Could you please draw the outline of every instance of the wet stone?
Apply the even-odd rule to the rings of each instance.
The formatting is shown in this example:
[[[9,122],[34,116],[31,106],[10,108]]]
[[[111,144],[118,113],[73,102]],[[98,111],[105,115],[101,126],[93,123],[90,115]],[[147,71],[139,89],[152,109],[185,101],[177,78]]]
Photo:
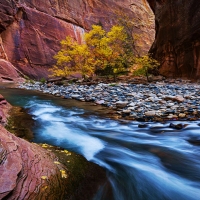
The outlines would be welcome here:
[[[187,125],[188,124],[176,124],[170,123],[169,127],[172,128],[180,130],[181,129],[185,128]]]
[[[145,116],[152,117],[150,116],[155,116],[156,115],[156,111],[147,111],[149,112],[145,112]]]
[[[138,128],[147,128],[148,126],[148,124],[140,124],[139,123]]]
[[[119,108],[123,108],[127,106],[128,104],[128,102],[126,101],[118,101],[117,103],[116,101],[116,106]]]
[[[186,117],[186,114],[185,113],[181,113],[180,112],[179,117],[182,118]]]

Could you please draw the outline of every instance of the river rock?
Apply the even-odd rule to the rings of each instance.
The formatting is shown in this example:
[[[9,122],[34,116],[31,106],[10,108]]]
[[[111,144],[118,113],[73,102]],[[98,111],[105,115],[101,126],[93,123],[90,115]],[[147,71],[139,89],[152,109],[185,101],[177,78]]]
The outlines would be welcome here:
[[[147,128],[148,126],[148,124],[140,124],[139,123],[138,128]]]
[[[127,109],[129,110],[123,110],[122,113],[129,114],[131,113],[131,110]]]
[[[172,119],[173,117],[173,115],[171,114],[167,116],[168,119]]]
[[[145,116],[155,116],[156,115],[156,111],[147,111],[146,113],[145,111]]]
[[[116,102],[117,109],[118,108],[123,108],[127,106],[128,105],[128,101],[120,101]]]
[[[55,90],[51,93],[54,95],[61,93],[58,91],[60,90]]]
[[[177,96],[173,99],[176,101],[180,102],[184,102],[184,100],[185,100],[183,96]]]
[[[169,108],[175,105],[173,104],[175,103],[168,103],[167,106]]]
[[[75,99],[81,98],[80,97],[80,95],[78,94],[74,94],[70,96]]]
[[[170,123],[169,127],[172,128],[180,130],[181,129],[185,128],[187,125],[188,124],[176,124]]]
[[[92,101],[98,104],[116,109],[123,115],[122,109],[137,112],[137,118],[140,118],[146,116],[145,120],[153,120],[149,118],[153,118],[157,120],[159,116],[162,119],[170,119],[185,118],[187,113],[194,117],[190,117],[191,120],[196,118],[200,115],[198,111],[200,109],[199,98],[198,100],[200,86],[196,84],[183,84],[176,83],[169,85],[167,81],[167,83],[153,84],[145,85],[141,84],[137,85],[129,84],[124,85],[120,83],[111,87],[109,84],[100,84],[87,86],[85,85],[79,85],[73,84],[65,87],[61,86],[53,86],[47,89],[52,92],[58,91],[59,94],[65,98],[74,98],[81,101]],[[32,85],[28,84],[23,87],[29,89],[35,89],[41,91],[46,91],[47,86],[43,85]],[[187,90],[187,95],[193,94],[194,99],[182,97]],[[136,93],[137,95],[131,96],[128,94],[133,94],[131,93]],[[101,88],[101,90],[95,90],[95,88]]]
[[[103,100],[98,100],[100,101],[96,101],[95,103],[100,105],[105,103],[105,101]]]
[[[185,113],[181,113],[178,115],[181,119],[182,118],[186,117],[186,114]]]

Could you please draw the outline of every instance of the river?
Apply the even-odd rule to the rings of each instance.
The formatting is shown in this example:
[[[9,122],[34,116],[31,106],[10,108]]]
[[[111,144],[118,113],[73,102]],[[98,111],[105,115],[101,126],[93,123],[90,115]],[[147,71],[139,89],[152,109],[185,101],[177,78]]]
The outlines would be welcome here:
[[[173,122],[174,124],[183,123],[188,125],[184,129],[180,130],[173,129],[168,126],[170,122],[164,123],[148,123],[148,127],[140,128],[138,126],[139,122],[131,121],[117,121],[107,118],[102,114],[106,108],[92,106],[88,103],[82,103],[75,100],[65,100],[42,94],[37,92],[14,89],[5,89],[1,88],[0,92],[12,105],[25,107],[35,120],[35,124],[33,128],[34,136],[34,142],[41,143],[47,143],[52,145],[59,146],[83,155],[88,160],[94,162],[106,169],[108,180],[112,188],[112,193],[108,192],[108,183],[103,184],[95,196],[90,198],[94,200],[196,200],[200,199],[200,129],[199,122]]]

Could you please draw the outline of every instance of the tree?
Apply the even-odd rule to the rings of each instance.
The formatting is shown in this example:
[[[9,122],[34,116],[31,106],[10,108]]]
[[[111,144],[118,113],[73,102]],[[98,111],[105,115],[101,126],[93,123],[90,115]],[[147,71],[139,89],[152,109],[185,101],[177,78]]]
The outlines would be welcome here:
[[[133,61],[132,56],[133,58],[132,53],[128,47],[127,49],[128,42],[127,38],[128,38],[127,34],[122,26],[113,26],[109,32],[104,31],[101,26],[95,25],[94,25],[92,30],[88,33],[86,33],[85,38],[86,43],[89,49],[90,49],[91,55],[96,62],[95,68],[97,72],[98,71],[108,72],[109,74],[113,75],[114,79],[116,78],[116,75],[127,70],[128,66],[132,63],[130,62]]]
[[[84,38],[90,54],[90,58],[94,61],[93,63],[95,70],[99,70],[104,69],[104,68],[107,64],[107,59],[111,53],[106,36],[106,32],[107,31],[103,30],[102,26],[97,25],[93,25],[91,31],[85,34]]]
[[[77,73],[77,72],[82,74],[84,78],[87,75],[91,75],[94,71],[93,65],[90,63],[94,63],[93,62],[92,58],[90,58],[90,54],[88,50],[88,48],[86,44],[79,44],[70,37],[69,36],[65,38],[67,39],[61,41],[61,49],[54,57],[57,61],[56,65],[51,69],[50,70],[54,76],[57,76],[66,77],[73,74]]]
[[[157,68],[159,65],[158,61],[152,58],[151,55],[144,55],[146,56],[139,57],[135,57],[135,64],[139,65],[138,66],[138,68],[134,71],[134,75],[145,75],[147,79],[148,82],[149,80],[149,70],[153,70],[157,69]]]
[[[134,18],[134,19],[130,17],[125,9],[119,9],[118,11],[117,9],[115,13],[117,17],[117,23],[121,26],[123,26],[125,31],[127,35],[127,39],[128,43],[127,48],[137,56],[140,56],[140,54],[137,49],[136,41],[141,38],[139,34],[134,34],[134,31],[137,26],[138,29],[141,24],[139,20],[139,19]]]
[[[126,32],[122,26],[113,26],[110,31],[110,32],[107,33],[107,37],[108,45],[109,46],[111,50],[111,54],[109,57],[109,62],[107,67],[111,67],[111,71],[115,79],[117,74],[127,71],[128,67],[133,63],[133,53],[128,46],[130,41],[128,40],[128,36]]]
[[[100,70],[110,69],[108,70],[114,77],[118,74],[126,70],[133,61],[133,57],[132,53],[129,48],[127,48],[128,43],[127,36],[126,32],[122,26],[113,26],[109,32],[106,32],[101,26],[97,25],[93,25],[92,30],[85,34],[85,44],[79,44],[70,37],[66,37],[66,39],[61,41],[61,49],[54,57],[57,61],[56,65],[51,70],[54,76],[68,76],[74,73],[79,72],[84,76],[89,75]]]

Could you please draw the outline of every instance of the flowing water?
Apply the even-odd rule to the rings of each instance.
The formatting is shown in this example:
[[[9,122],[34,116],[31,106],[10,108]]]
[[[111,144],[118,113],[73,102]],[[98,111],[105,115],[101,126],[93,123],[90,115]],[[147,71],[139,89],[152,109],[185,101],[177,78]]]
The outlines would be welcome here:
[[[122,122],[109,119],[98,115],[95,111],[96,108],[92,108],[88,103],[81,103],[71,100],[62,100],[28,91],[7,89],[8,90],[0,90],[0,92],[8,99],[11,104],[25,107],[35,120],[34,133],[34,141],[40,143],[46,143],[62,147],[81,154],[88,160],[98,164],[106,169],[108,179],[112,188],[112,194],[107,190],[108,184],[103,185],[95,196],[90,199],[99,200],[196,200],[200,199],[200,145],[200,128],[198,122],[180,122],[188,124],[184,129],[180,130],[169,128],[169,122],[164,124],[158,123],[149,123],[146,128],[138,128],[139,122]]]

